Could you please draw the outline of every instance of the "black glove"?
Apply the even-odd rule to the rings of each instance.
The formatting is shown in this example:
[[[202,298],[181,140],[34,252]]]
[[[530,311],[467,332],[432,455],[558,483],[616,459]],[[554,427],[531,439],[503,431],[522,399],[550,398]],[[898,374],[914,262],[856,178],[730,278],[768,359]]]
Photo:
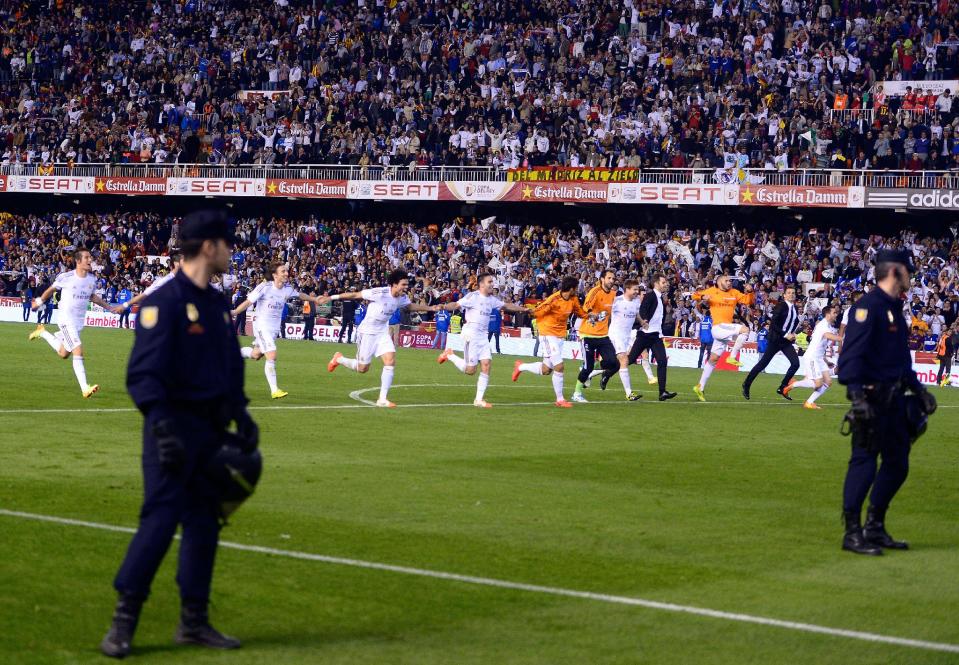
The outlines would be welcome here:
[[[234,417],[237,430],[236,434],[242,450],[245,452],[251,452],[257,449],[259,442],[259,429],[246,409],[242,408]]]
[[[186,459],[186,452],[184,442],[176,432],[172,420],[164,419],[153,424],[152,432],[157,444],[158,456],[163,470],[174,473],[181,469]]]
[[[928,391],[924,385],[918,390],[916,392],[917,396],[920,398],[924,412],[927,416],[933,414],[937,408],[937,402],[933,394]]]

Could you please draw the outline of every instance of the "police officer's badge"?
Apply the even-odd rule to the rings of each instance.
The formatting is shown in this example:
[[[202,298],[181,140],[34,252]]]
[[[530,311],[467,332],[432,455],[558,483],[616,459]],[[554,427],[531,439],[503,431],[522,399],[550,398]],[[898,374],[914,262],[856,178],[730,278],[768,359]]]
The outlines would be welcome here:
[[[866,321],[868,314],[868,309],[864,308],[857,308],[855,315],[855,320],[859,323],[863,323]]]
[[[142,308],[139,314],[137,323],[145,329],[150,329],[154,328],[158,321],[158,306],[148,306]]]
[[[895,322],[895,320],[892,312],[888,310],[887,309],[887,313],[888,319],[891,324]]]
[[[194,322],[198,321],[199,317],[199,313],[197,307],[192,303],[186,303],[186,311],[187,317],[190,322]]]

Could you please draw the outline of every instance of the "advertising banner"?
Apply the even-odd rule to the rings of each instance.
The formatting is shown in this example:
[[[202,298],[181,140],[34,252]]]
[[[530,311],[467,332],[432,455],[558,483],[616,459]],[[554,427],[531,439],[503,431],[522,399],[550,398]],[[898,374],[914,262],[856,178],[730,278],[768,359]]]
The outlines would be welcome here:
[[[399,346],[402,348],[408,348],[429,349],[434,348],[436,333],[433,331],[411,330],[401,330],[399,333]]]
[[[921,88],[926,93],[930,92],[938,96],[943,93],[946,89],[950,90],[952,94],[955,94],[959,88],[959,80],[904,80],[900,81],[890,80],[885,80],[876,84],[882,86],[882,90],[886,95],[897,96],[902,96],[906,94],[906,88],[911,87],[914,92]]]
[[[817,207],[842,208],[862,208],[864,204],[864,187],[814,187],[759,185],[745,185],[739,187],[739,205],[758,206]]]
[[[266,188],[265,178],[180,178],[172,177],[167,179],[167,189],[166,194],[172,196],[249,196],[265,196]]]
[[[165,195],[167,190],[167,178],[111,177],[96,177],[94,190],[96,194],[131,195]]]
[[[384,181],[362,180],[349,180],[347,190],[347,198],[352,199],[375,200],[418,201],[434,201],[439,200],[440,182],[422,181]]]
[[[447,201],[488,202],[503,201],[514,187],[520,187],[517,183],[509,182],[477,181],[450,181],[441,183],[438,200]]]
[[[518,184],[508,192],[502,200],[516,202],[552,202],[575,203],[607,203],[609,184],[592,182],[572,183],[540,184],[528,182]]]
[[[38,193],[87,194],[94,194],[94,178],[83,176],[41,176],[6,176],[6,192]]]
[[[564,182],[636,182],[639,178],[639,169],[633,168],[542,167],[536,167],[527,169],[512,169],[507,172],[507,179],[512,182],[539,181]]]
[[[609,191],[608,202],[613,203],[642,204],[660,204],[721,205],[734,206],[738,204],[740,186],[734,185],[706,184],[625,184],[611,183],[608,187]]]
[[[866,192],[865,207],[870,208],[894,208],[959,211],[959,190],[947,189],[876,189],[868,188]]]
[[[346,199],[348,180],[285,179],[266,179],[266,197],[321,198]]]

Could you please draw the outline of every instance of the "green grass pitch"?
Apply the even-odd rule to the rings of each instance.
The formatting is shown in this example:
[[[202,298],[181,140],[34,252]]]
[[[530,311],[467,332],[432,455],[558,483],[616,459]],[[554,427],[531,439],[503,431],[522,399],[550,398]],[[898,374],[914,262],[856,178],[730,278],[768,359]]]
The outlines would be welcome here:
[[[336,345],[279,341],[278,376],[289,398],[271,402],[261,363],[247,362],[247,391],[261,428],[265,470],[259,490],[222,533],[223,541],[676,604],[946,644],[959,644],[959,390],[933,388],[943,407],[913,452],[910,477],[889,512],[889,530],[914,548],[874,559],[841,552],[840,496],[849,443],[837,433],[845,399],[839,386],[825,395],[821,412],[810,412],[773,394],[779,378],[760,377],[748,404],[739,396],[740,375],[717,371],[702,405],[691,394],[698,372],[674,368],[669,382],[680,398],[662,405],[638,368],[632,377],[645,399],[627,404],[616,377],[606,392],[587,390],[594,403],[556,410],[548,378],[523,375],[517,385],[509,381],[513,357],[495,356],[487,411],[469,407],[476,381],[436,362],[436,352],[400,350],[391,400],[418,408],[369,409],[349,393],[378,387],[379,364],[367,375],[325,370]],[[220,549],[211,613],[215,626],[244,640],[244,649],[224,655],[172,644],[176,616],[175,543],[155,583],[134,643],[136,663],[457,663],[843,663],[958,663],[959,654],[654,609],[231,549]],[[90,400],[82,400],[69,362],[59,360],[43,341],[27,342],[28,326],[3,323],[0,327],[0,509],[134,527],[142,491],[139,467],[141,421],[123,389],[130,331],[84,330],[87,375],[102,391]],[[111,581],[129,540],[128,534],[0,515],[0,664],[103,663],[97,649],[113,608]],[[567,370],[567,394],[575,379]]]

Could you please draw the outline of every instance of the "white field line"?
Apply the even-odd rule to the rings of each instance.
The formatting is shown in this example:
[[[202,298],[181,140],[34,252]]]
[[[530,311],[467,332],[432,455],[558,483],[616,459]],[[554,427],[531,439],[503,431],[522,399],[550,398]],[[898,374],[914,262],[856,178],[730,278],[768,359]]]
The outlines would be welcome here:
[[[759,625],[875,643],[879,643],[925,650],[959,654],[959,644],[942,643],[825,626],[651,600],[641,598],[546,586],[411,567],[231,542],[221,540],[220,547],[246,552],[380,571],[525,592],[595,601],[610,604],[632,606],[749,624]],[[4,509],[0,509],[1,516],[128,534],[136,533],[134,528]]]

